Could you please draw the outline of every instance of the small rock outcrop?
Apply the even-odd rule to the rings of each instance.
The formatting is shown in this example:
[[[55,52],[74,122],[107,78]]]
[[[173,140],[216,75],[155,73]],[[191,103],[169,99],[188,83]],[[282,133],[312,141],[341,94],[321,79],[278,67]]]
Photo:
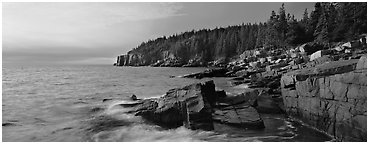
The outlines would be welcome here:
[[[183,87],[169,90],[163,97],[140,100],[125,104],[121,104],[121,106],[132,109],[128,113],[133,113],[137,116],[141,116],[146,119],[164,127],[171,128],[179,127],[183,125],[190,129],[214,130],[213,122],[218,122],[231,125],[243,126],[250,128],[264,128],[264,124],[255,108],[253,108],[251,103],[256,100],[257,94],[254,92],[247,92],[238,96],[230,97],[226,96],[225,91],[215,91],[215,86],[213,81],[208,81],[204,83],[197,83]]]
[[[311,125],[332,135],[339,141],[367,141],[367,111],[366,94],[367,90],[366,75],[366,56],[362,56],[360,60],[354,59],[343,61],[334,61],[326,63],[309,68],[287,73],[282,76],[281,81],[282,94],[285,107],[288,114],[301,119]]]

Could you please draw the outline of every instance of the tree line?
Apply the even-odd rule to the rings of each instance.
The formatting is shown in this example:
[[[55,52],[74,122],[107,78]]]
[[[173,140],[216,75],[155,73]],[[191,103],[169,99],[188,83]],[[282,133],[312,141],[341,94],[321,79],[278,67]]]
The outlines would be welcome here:
[[[280,48],[291,48],[309,42],[319,43],[323,45],[328,45],[331,43],[356,39],[362,34],[366,33],[366,2],[353,2],[333,3],[324,2],[320,3],[315,3],[314,10],[309,14],[306,8],[301,20],[297,20],[293,14],[286,13],[283,3],[278,12],[272,11],[270,17],[267,22],[250,24],[250,23],[222,28],[208,29],[203,29],[196,31],[193,30],[179,34],[175,34],[168,37],[163,36],[154,40],[150,40],[141,44],[128,53],[138,53],[142,55],[148,65],[163,58],[163,51],[168,51],[173,54],[182,62],[187,62],[191,59],[199,59],[202,61],[207,62],[221,58],[229,59],[241,54],[246,50],[250,50],[258,48],[262,48],[269,50]]]

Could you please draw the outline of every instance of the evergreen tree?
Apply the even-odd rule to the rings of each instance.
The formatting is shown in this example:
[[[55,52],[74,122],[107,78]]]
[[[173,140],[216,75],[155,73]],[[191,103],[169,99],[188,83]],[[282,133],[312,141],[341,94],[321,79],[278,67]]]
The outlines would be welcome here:
[[[284,47],[285,45],[285,41],[287,30],[287,20],[285,12],[284,4],[283,2],[282,6],[279,11],[278,21],[277,25],[278,37],[279,35],[278,40],[279,38],[278,42],[279,44],[277,45]]]
[[[319,42],[320,43],[327,43],[329,42],[328,35],[329,29],[328,31],[329,18],[328,20],[329,16],[328,13],[326,9],[321,9],[317,25],[316,24],[316,28],[314,32],[315,41]]]
[[[318,30],[316,33],[316,28],[318,24],[320,18],[322,14],[322,10],[321,3],[316,3],[314,7],[314,11],[312,11],[310,19],[309,26],[307,33],[308,37],[310,37],[312,38],[308,40],[313,40],[315,37],[314,33],[315,34],[317,34]]]
[[[272,13],[269,20],[267,24],[266,37],[265,43],[264,46],[268,48],[273,48],[279,46],[278,43],[278,39],[279,39],[278,35],[277,26],[278,21],[278,17],[275,12],[276,11],[272,11]]]
[[[296,19],[295,19],[293,15],[290,20],[288,22],[288,31],[286,35],[286,43],[291,46],[295,46],[297,45],[306,42],[304,41],[305,35],[305,31],[303,27],[303,26],[300,25]]]

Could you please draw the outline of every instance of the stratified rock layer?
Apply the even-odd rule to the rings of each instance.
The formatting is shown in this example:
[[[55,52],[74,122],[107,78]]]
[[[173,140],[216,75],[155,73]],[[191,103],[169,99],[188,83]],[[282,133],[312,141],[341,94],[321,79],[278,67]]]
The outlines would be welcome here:
[[[326,63],[310,68],[287,73],[282,76],[281,81],[282,95],[287,114],[297,117],[310,124],[334,136],[337,140],[344,141],[367,141],[367,111],[366,102],[367,98],[366,93],[367,93],[366,56],[362,56],[359,60],[334,61]]]
[[[227,124],[247,127],[248,128],[264,128],[264,124],[255,108],[252,107],[252,103],[256,100],[257,95],[256,91],[248,92],[243,93],[237,96],[229,97],[226,96],[224,91],[215,91],[215,86],[213,81],[208,81],[204,83],[197,83],[183,87],[169,90],[163,97],[140,100],[131,103],[121,104],[122,107],[131,108],[128,113],[133,113],[138,116],[142,116],[144,118],[164,127],[173,128],[178,127],[183,125],[190,129],[214,130],[213,122],[215,121]],[[222,107],[219,103],[223,103]]]

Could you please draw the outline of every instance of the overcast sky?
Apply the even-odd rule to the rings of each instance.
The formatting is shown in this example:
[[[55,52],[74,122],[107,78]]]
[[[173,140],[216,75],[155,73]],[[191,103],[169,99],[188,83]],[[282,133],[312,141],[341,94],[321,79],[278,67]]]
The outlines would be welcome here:
[[[3,29],[2,33],[3,39],[2,51],[3,53],[3,64],[108,64],[110,65],[114,63],[117,55],[124,54],[144,41],[166,35],[166,36],[194,29],[225,27],[229,25],[238,25],[243,22],[246,23],[265,22],[269,17],[272,10],[278,11],[283,3],[252,3],[248,2],[240,3],[103,3],[3,3]],[[287,12],[295,15],[299,20],[307,7],[309,11],[313,10],[314,3],[285,3],[285,7]]]

